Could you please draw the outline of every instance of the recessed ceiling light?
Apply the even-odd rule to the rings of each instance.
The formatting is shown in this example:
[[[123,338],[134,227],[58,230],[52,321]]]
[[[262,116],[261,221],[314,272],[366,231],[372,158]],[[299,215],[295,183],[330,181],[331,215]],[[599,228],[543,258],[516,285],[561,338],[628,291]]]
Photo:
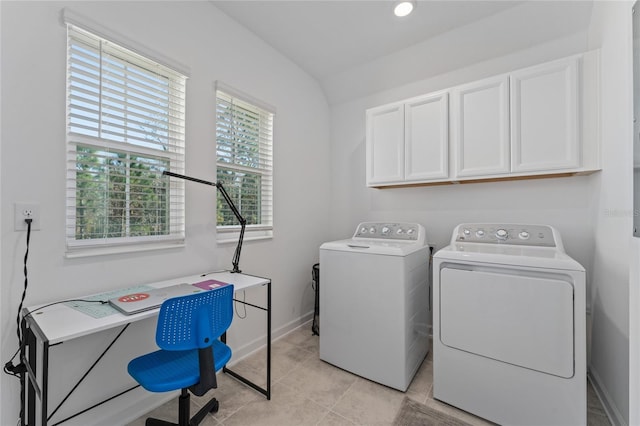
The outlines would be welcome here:
[[[399,1],[395,4],[394,9],[394,14],[399,17],[403,17],[409,15],[413,10],[415,6],[415,0],[402,0],[404,1]]]

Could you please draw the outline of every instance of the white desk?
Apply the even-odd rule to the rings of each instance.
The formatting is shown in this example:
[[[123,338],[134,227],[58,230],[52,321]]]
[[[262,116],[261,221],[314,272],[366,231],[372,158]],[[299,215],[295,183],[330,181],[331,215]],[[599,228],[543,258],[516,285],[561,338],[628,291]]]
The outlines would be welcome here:
[[[25,408],[21,416],[21,426],[36,426],[38,411],[40,415],[40,425],[45,426],[59,406],[50,414],[48,406],[48,390],[49,350],[50,346],[64,343],[74,339],[121,326],[122,330],[76,385],[80,384],[104,355],[131,323],[158,315],[159,308],[132,315],[116,313],[100,318],[94,318],[66,305],[62,302],[41,308],[44,305],[28,307],[23,310],[22,326],[25,346],[21,361],[27,366],[27,372],[22,374],[21,380],[26,381],[21,397]],[[147,284],[154,287],[162,287],[182,283],[196,283],[208,279],[212,279],[233,284],[236,292],[259,286],[267,286],[267,303],[265,307],[234,299],[238,302],[267,312],[267,367],[266,388],[262,388],[224,366],[223,371],[255,389],[270,399],[271,389],[270,369],[271,361],[271,283],[270,279],[237,273],[223,272],[212,272]],[[96,404],[55,424],[59,424],[100,405],[139,386],[135,386]],[[226,332],[221,339],[226,342]],[[75,386],[67,396],[74,392]],[[37,350],[39,345],[41,353]]]

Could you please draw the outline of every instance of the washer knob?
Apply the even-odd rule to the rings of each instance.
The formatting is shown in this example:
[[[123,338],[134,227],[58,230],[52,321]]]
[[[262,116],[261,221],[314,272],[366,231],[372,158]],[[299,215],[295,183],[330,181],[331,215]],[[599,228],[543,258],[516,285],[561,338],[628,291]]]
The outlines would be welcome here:
[[[519,234],[519,238],[524,240],[529,239],[530,235],[527,231],[521,231]]]
[[[415,229],[413,228],[411,228],[407,230],[407,234],[409,235],[413,235],[415,233]]]
[[[470,230],[465,228],[463,231],[463,233],[465,236],[469,236],[471,233],[471,231]]]
[[[476,231],[476,236],[480,238],[484,237],[485,233],[484,230],[481,229]]]
[[[369,231],[371,234],[375,234],[376,233],[376,229],[375,227],[371,227],[370,226]]]
[[[390,228],[386,226],[384,226],[381,231],[383,235],[385,235],[389,234],[390,230]]]
[[[500,240],[506,240],[508,236],[508,232],[504,229],[498,229],[495,234],[499,241]]]

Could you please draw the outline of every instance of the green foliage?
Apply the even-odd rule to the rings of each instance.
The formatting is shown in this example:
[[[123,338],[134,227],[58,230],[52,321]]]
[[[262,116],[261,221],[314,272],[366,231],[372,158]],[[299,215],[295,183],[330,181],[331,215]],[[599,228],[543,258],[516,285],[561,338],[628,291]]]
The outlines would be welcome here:
[[[168,185],[167,181],[159,178],[163,170],[169,169],[169,160],[121,152],[108,151],[98,148],[78,145],[76,165],[76,239],[117,238],[121,237],[165,235],[169,235],[169,214]]]
[[[227,192],[241,214],[246,220],[247,225],[261,224],[261,176],[257,174],[240,172],[218,167],[217,176],[218,182],[222,182]],[[217,200],[217,225],[221,226],[238,225],[239,224],[233,213],[226,203],[222,195],[218,193]]]

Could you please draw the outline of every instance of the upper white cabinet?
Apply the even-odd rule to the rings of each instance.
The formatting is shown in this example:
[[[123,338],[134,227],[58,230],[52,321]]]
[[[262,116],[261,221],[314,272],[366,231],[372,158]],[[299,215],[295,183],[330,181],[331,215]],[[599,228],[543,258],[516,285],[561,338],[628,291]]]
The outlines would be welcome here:
[[[579,114],[580,108],[578,96],[579,88],[579,58],[575,57],[515,72],[510,75],[511,89],[511,142],[512,146],[511,157],[512,171],[519,172],[572,169],[580,166]]]
[[[410,182],[448,178],[448,93],[441,92],[412,99],[405,104],[405,181]]]
[[[367,159],[366,164],[367,184],[371,185],[387,183],[401,183],[404,179],[404,104],[398,103],[375,108],[367,110],[366,117],[366,151]]]
[[[367,134],[366,140],[367,158],[367,184],[372,187],[381,184],[398,184],[437,179],[446,179],[448,175],[448,95],[445,91],[410,99],[401,103],[396,103],[366,110]]]
[[[599,56],[597,50],[458,86],[446,90],[367,110],[367,185],[377,187],[420,183],[459,182],[487,179],[505,179],[538,175],[588,174],[600,168]]]
[[[507,76],[500,76],[457,87],[452,90],[452,112],[453,144],[455,148],[455,176],[465,177],[478,176],[484,176],[508,173],[510,169],[509,110],[509,81]]]

